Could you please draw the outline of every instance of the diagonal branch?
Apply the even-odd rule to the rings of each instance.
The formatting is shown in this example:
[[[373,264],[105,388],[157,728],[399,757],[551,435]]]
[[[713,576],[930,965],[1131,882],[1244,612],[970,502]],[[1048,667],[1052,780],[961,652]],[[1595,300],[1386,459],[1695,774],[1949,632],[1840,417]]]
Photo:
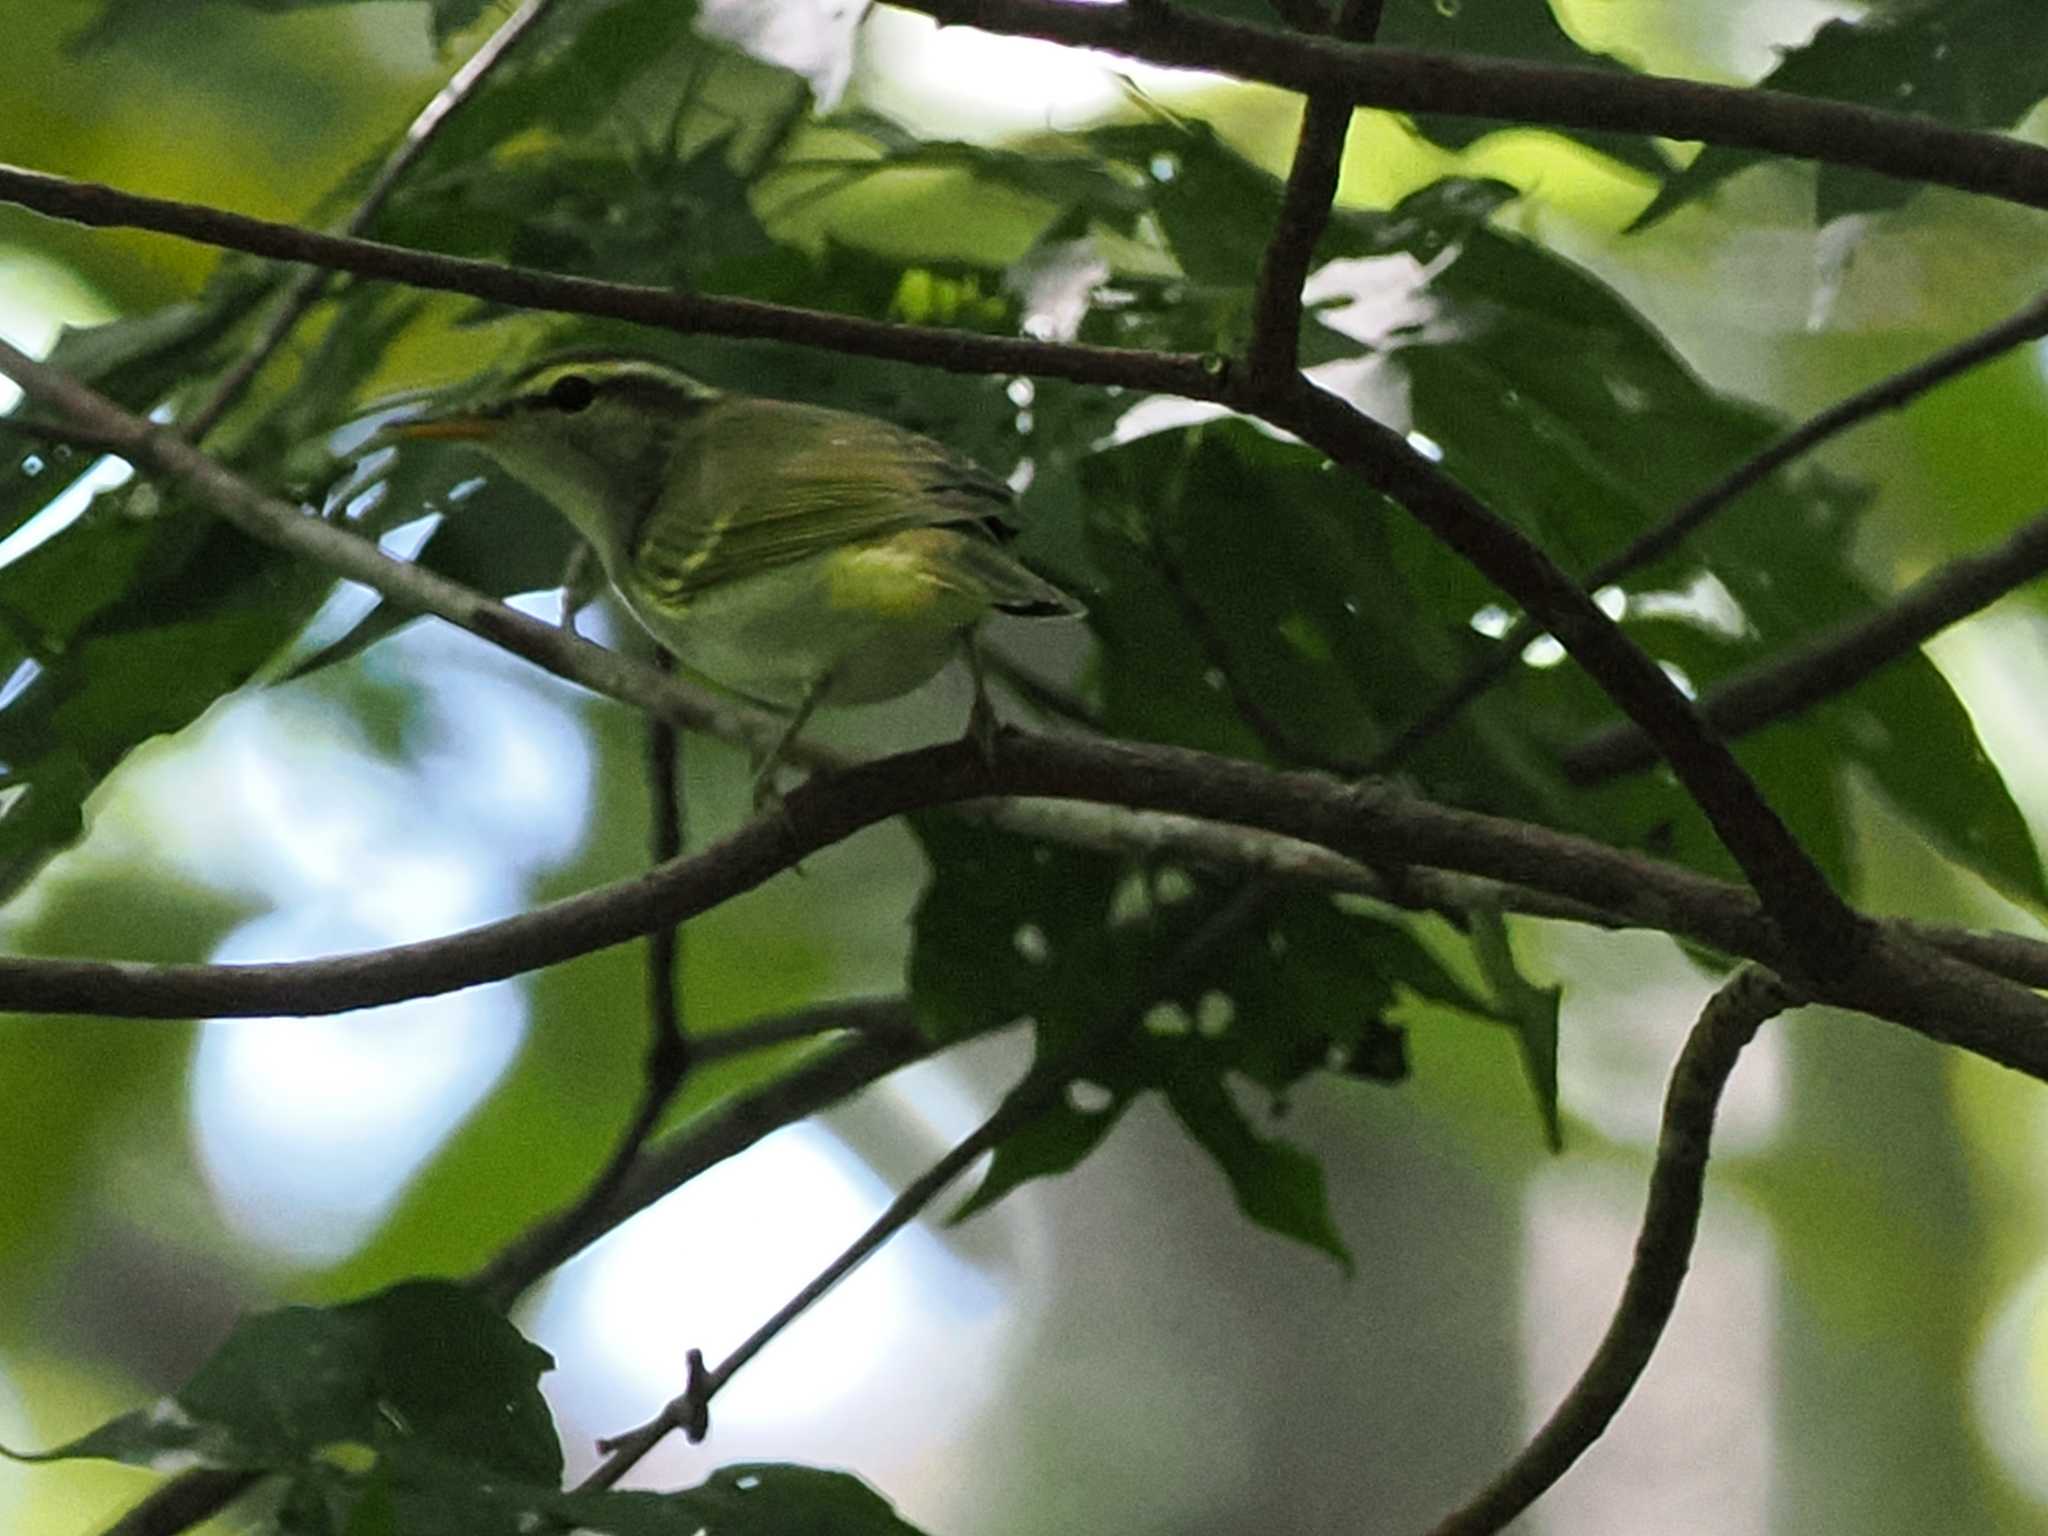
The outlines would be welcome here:
[[[1820,633],[1712,686],[1699,699],[1700,712],[1724,737],[1737,738],[1848,691],[1886,665],[1914,652],[1925,640],[2048,572],[2048,511],[2029,520],[1995,548],[1957,558],[1912,585],[1875,612]],[[1561,761],[1574,783],[1589,785],[1652,765],[1656,750],[1634,726],[1623,724],[1600,730],[1567,750]]]
[[[404,610],[432,614],[503,647],[551,673],[681,725],[738,740],[773,741],[781,723],[766,713],[728,703],[650,666],[532,618],[420,566],[390,557],[373,543],[260,492],[173,434],[129,413],[0,340],[0,372],[12,377],[43,408],[82,426],[106,449],[149,471],[185,482],[220,516],[251,537],[367,587]]]
[[[1943,185],[2034,207],[2048,207],[2048,149],[2004,134],[1957,129],[1918,116],[1768,90],[1483,57],[1367,47],[1258,27],[1168,5],[1097,5],[1085,0],[899,0],[900,5],[948,24],[1093,48],[1160,65],[1210,70],[1308,93],[1339,92],[1354,106],[1691,140],[1870,170],[1891,177]]]
[[[1645,733],[1698,804],[1757,892],[1787,942],[1795,970],[1823,985],[1853,972],[1869,934],[1868,924],[1841,899],[1726,747],[1707,727],[1669,678],[1541,549],[1386,427],[1298,375],[1284,390],[1246,397],[1247,405],[1354,471],[1396,501],[1428,530],[1524,605]]]
[[[2002,321],[1844,399],[1788,431],[1669,514],[1665,519],[1588,573],[1580,584],[1593,591],[1619,580],[1678,547],[1685,538],[1769,476],[1823,442],[1886,412],[1900,409],[1946,382],[2025,343],[2048,335],[2048,295],[2043,295]],[[1458,717],[1466,707],[1511,672],[1527,644],[1539,636],[1540,627],[1526,617],[1518,622],[1487,657],[1409,726],[1373,761],[1371,772],[1389,772]]]
[[[366,239],[325,234],[290,225],[0,164],[0,201],[96,227],[143,229],[254,255],[520,307],[617,319],[686,333],[795,342],[966,373],[1013,372],[1213,399],[1219,360],[1209,356],[1032,340],[873,320],[757,301],[679,293],[671,289],[558,275],[487,261],[442,255]]]
[[[508,1308],[531,1286],[605,1235],[718,1163],[737,1155],[774,1131],[807,1118],[930,1052],[932,1043],[918,1030],[907,999],[882,998],[823,1006],[753,1024],[746,1033],[783,1031],[815,1040],[841,1030],[855,1036],[763,1086],[729,1100],[666,1139],[638,1150],[601,1200],[588,1193],[536,1223],[469,1278],[469,1283],[496,1305]],[[700,1043],[700,1055],[709,1058],[728,1036],[723,1032]]]
[[[609,1488],[673,1430],[682,1427],[693,1441],[703,1438],[710,1400],[771,1341],[911,1221],[982,1156],[1041,1111],[1059,1086],[1034,1074],[1010,1093],[991,1115],[898,1194],[867,1229],[714,1368],[706,1372],[693,1351],[691,1379],[683,1394],[669,1403],[655,1419],[602,1444],[607,1457],[579,1487],[583,1489]]]
[[[1479,1495],[1433,1527],[1429,1536],[1493,1536],[1549,1489],[1602,1434],[1641,1377],[1672,1315],[1697,1234],[1713,1126],[1721,1095],[1741,1053],[1764,1022],[1797,1001],[1768,970],[1744,966],[1712,997],[1690,1034],[1670,1079],[1645,1213],[1620,1303],[1598,1348],[1582,1375],[1525,1449]]]

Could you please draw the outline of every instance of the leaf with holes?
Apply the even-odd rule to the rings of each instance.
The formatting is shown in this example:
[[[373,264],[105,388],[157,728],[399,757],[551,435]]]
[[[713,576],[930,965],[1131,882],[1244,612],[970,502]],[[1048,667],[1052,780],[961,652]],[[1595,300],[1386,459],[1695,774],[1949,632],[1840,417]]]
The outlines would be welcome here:
[[[910,989],[926,1028],[941,1041],[965,1038],[1023,1015],[1036,1024],[1036,1071],[1066,1089],[1057,1104],[997,1148],[992,1169],[959,1214],[978,1211],[1024,1181],[1071,1169],[1096,1148],[1137,1096],[1159,1092],[1216,1163],[1251,1220],[1346,1261],[1313,1160],[1255,1126],[1244,1102],[1261,1091],[1277,1101],[1308,1074],[1330,1069],[1391,1082],[1406,1072],[1389,1015],[1405,992],[1442,998],[1482,1016],[1491,1006],[1462,987],[1398,924],[1313,893],[1249,889],[1169,866],[1148,867],[927,817],[916,824],[934,871],[915,917]]]

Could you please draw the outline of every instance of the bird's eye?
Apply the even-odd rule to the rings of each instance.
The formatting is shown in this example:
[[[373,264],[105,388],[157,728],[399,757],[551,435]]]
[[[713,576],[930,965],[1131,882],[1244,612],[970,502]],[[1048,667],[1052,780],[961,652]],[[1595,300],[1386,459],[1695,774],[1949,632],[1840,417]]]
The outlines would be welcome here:
[[[577,413],[589,406],[595,398],[596,387],[588,377],[580,374],[569,374],[557,379],[547,390],[545,398],[549,405],[566,414]]]

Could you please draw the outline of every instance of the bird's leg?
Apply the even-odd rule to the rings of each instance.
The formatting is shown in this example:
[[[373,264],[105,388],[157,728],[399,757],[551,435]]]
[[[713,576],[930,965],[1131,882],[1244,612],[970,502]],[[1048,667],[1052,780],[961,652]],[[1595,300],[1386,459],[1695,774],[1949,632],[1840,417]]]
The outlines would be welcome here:
[[[973,629],[963,632],[963,646],[973,686],[973,699],[968,722],[967,735],[975,744],[986,766],[994,767],[996,738],[999,723],[988,695],[982,659]]]
[[[597,597],[602,581],[602,573],[593,557],[592,547],[586,541],[578,540],[573,547],[564,568],[561,582],[562,602],[559,624],[565,630],[576,635],[578,615]]]
[[[834,679],[834,672],[828,671],[817,679],[807,691],[789,720],[767,753],[758,763],[753,781],[753,804],[757,813],[780,800],[774,776],[789,748],[820,702]]]

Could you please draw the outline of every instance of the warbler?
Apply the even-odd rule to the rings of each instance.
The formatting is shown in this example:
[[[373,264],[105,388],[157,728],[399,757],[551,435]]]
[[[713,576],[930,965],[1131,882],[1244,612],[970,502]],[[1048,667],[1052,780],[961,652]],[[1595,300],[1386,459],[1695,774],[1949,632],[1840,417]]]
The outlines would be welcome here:
[[[562,357],[531,365],[492,394],[394,425],[391,436],[467,442],[552,504],[589,544],[626,609],[686,667],[737,692],[792,710],[786,729],[756,773],[757,798],[772,792],[772,773],[792,740],[820,704],[865,704],[906,694],[964,650],[974,674],[975,704],[969,729],[986,748],[994,730],[972,637],[991,612],[1039,617],[1078,616],[1082,606],[1003,549],[1013,494],[1003,482],[928,437],[861,413],[717,390],[663,363],[631,356]]]

